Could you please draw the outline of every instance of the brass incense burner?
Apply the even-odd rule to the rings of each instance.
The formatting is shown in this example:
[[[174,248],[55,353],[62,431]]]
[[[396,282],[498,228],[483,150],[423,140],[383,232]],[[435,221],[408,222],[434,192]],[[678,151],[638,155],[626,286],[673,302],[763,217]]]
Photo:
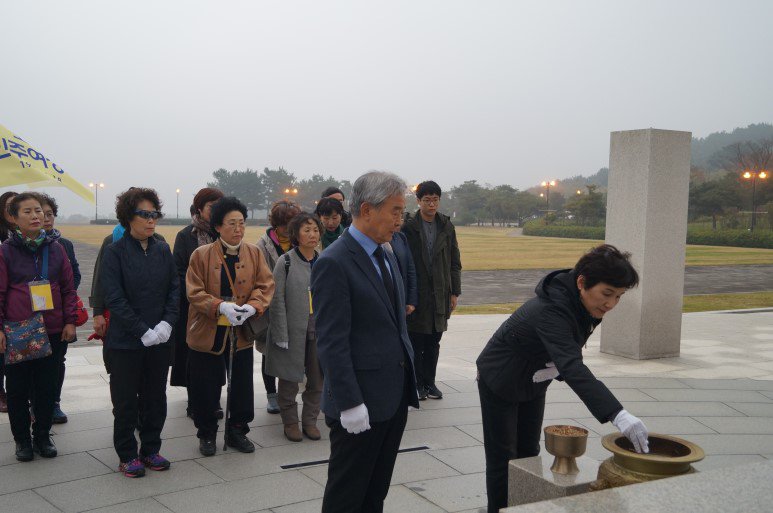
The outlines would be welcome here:
[[[588,433],[586,429],[568,425],[552,425],[544,428],[545,441],[545,445],[547,452],[555,457],[551,470],[555,473],[569,475],[579,473],[579,469],[574,458],[584,455],[586,449]]]
[[[600,464],[596,482],[591,483],[591,489],[596,490],[655,480],[673,476],[696,472],[691,464],[702,460],[705,456],[704,451],[698,446],[686,440],[671,436],[653,433],[649,433],[649,453],[645,454],[636,453],[631,442],[619,432],[606,435],[602,439],[602,446],[612,452],[613,456]]]

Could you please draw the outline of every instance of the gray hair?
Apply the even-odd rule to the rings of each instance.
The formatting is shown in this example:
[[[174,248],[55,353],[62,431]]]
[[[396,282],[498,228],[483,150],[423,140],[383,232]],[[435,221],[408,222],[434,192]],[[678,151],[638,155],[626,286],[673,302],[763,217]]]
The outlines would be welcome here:
[[[366,202],[378,208],[389,198],[395,196],[403,196],[407,189],[406,183],[398,176],[390,172],[378,171],[370,171],[359,177],[354,183],[350,200],[350,206],[352,217],[359,217],[361,205]]]

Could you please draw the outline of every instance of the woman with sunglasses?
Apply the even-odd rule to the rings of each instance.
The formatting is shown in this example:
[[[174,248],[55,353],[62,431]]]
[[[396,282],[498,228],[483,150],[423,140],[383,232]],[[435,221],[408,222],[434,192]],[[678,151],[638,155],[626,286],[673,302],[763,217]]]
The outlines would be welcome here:
[[[146,467],[157,471],[169,469],[171,463],[160,455],[161,434],[167,414],[166,388],[171,352],[169,340],[179,313],[179,277],[169,245],[153,237],[157,221],[161,216],[161,203],[154,189],[132,188],[119,195],[116,202],[116,215],[125,232],[122,238],[106,248],[100,270],[100,281],[106,305],[111,315],[104,342],[110,363],[110,389],[114,415],[114,445],[120,461],[119,470],[129,477],[142,477]],[[134,430],[139,429],[140,444],[139,449]]]

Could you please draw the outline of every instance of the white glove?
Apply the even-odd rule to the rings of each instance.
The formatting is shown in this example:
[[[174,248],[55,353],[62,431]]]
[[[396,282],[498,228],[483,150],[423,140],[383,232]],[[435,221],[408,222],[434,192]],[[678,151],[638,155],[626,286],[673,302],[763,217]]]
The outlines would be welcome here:
[[[286,350],[289,346],[289,342],[287,341],[274,341],[274,343],[278,348]]]
[[[369,430],[371,427],[369,423],[369,415],[366,405],[363,403],[351,409],[342,411],[340,414],[340,420],[342,427],[352,434],[357,434]]]
[[[141,338],[142,343],[146,347],[148,347],[162,343],[162,341],[157,332],[152,329],[148,329],[145,333]]]
[[[620,431],[623,434],[632,442],[637,453],[649,453],[648,442],[648,432],[646,427],[640,419],[632,415],[624,409],[620,411],[612,422]]]
[[[256,314],[257,312],[255,308],[248,304],[245,304],[238,308],[245,312],[244,315],[244,319],[246,319]]]
[[[553,361],[547,363],[545,369],[541,369],[535,372],[533,376],[533,382],[537,383],[545,381],[554,379],[559,376],[559,372],[555,366]]]
[[[164,343],[168,341],[172,332],[172,328],[170,324],[165,321],[160,321],[154,329],[160,340],[159,344],[160,343]]]
[[[231,325],[236,326],[242,325],[246,321],[245,311],[240,307],[234,303],[230,302],[221,302],[218,308],[219,314],[225,315]]]

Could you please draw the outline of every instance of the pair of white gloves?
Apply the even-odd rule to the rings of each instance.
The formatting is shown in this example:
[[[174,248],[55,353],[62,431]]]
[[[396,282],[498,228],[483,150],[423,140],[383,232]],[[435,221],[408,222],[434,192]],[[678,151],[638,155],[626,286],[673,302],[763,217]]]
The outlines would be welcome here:
[[[232,302],[221,302],[218,308],[218,312],[226,317],[231,325],[236,326],[240,326],[250,317],[256,313],[256,309],[249,304],[239,305]]]
[[[616,416],[612,423],[622,434],[632,442],[637,453],[648,453],[648,430],[641,420],[623,409]],[[559,371],[555,366],[554,362],[548,362],[545,369],[541,369],[535,372],[533,376],[533,382],[537,383],[553,379],[559,376]]]
[[[165,321],[160,321],[155,328],[147,330],[141,338],[142,343],[145,347],[149,347],[167,342],[171,336],[172,328],[170,324]]]

